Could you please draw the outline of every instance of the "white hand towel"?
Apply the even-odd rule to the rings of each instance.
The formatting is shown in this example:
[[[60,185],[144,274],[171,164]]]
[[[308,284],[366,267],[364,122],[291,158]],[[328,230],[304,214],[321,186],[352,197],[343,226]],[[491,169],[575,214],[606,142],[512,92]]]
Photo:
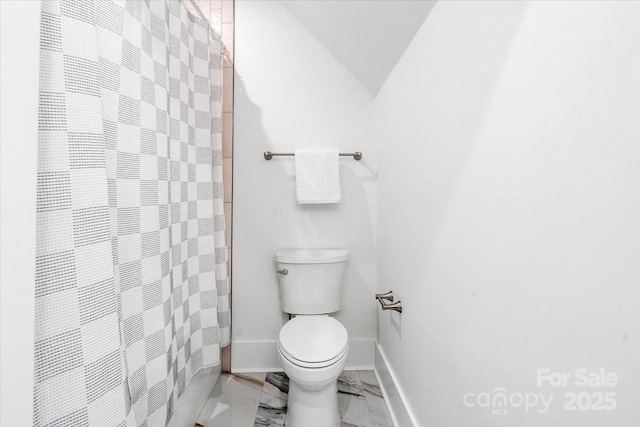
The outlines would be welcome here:
[[[337,150],[295,150],[296,185],[297,201],[301,204],[317,204],[338,203],[341,197],[339,175],[339,154]]]

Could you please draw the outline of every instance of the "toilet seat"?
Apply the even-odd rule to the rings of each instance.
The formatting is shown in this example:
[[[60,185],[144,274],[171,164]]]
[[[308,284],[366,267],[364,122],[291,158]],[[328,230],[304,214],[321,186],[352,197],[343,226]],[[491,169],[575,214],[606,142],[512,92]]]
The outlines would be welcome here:
[[[348,351],[348,346],[338,355],[333,358],[326,361],[316,363],[303,361],[295,358],[282,349],[282,345],[278,345],[281,356],[286,359],[291,363],[297,366],[305,368],[324,368],[332,365],[338,362],[345,356]]]
[[[285,358],[295,365],[308,368],[320,368],[332,365],[344,357],[348,350],[348,333],[342,324],[333,318],[326,316],[303,316],[293,318],[283,326],[280,332],[278,346],[281,353]]]

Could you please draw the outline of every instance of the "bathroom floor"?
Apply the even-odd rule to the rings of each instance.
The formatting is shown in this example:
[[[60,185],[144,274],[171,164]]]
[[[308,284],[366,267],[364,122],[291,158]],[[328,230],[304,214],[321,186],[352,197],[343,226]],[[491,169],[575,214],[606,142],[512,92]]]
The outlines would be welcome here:
[[[222,374],[208,398],[198,418],[198,423],[206,427],[226,427],[283,426],[287,403],[288,377],[283,373],[255,373],[253,374]],[[392,427],[392,423],[373,371],[344,371],[338,379],[338,398],[343,427]]]

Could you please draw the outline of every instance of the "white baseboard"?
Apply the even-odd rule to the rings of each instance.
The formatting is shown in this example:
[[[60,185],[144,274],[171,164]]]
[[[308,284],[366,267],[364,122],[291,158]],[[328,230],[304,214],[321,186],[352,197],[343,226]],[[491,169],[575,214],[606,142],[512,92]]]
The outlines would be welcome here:
[[[388,409],[395,427],[420,427],[408,404],[404,393],[396,379],[396,377],[389,365],[387,359],[379,344],[375,343],[375,368],[374,370]]]
[[[231,343],[232,347],[231,352],[232,360],[231,372],[236,373],[267,372],[277,372],[282,370],[277,357],[277,341],[240,341],[236,340]],[[349,341],[349,352],[347,358],[347,364],[344,370],[370,370],[374,369],[375,359],[375,341],[372,339],[354,339]]]

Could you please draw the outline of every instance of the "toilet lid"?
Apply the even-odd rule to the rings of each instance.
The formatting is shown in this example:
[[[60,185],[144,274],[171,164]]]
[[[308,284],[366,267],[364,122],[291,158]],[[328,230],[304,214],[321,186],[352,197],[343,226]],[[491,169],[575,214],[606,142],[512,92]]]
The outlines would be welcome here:
[[[300,316],[292,319],[284,325],[280,332],[279,339],[280,348],[289,356],[299,361],[313,364],[330,361],[343,354],[348,344],[348,334],[343,325],[335,319],[328,316]]]

